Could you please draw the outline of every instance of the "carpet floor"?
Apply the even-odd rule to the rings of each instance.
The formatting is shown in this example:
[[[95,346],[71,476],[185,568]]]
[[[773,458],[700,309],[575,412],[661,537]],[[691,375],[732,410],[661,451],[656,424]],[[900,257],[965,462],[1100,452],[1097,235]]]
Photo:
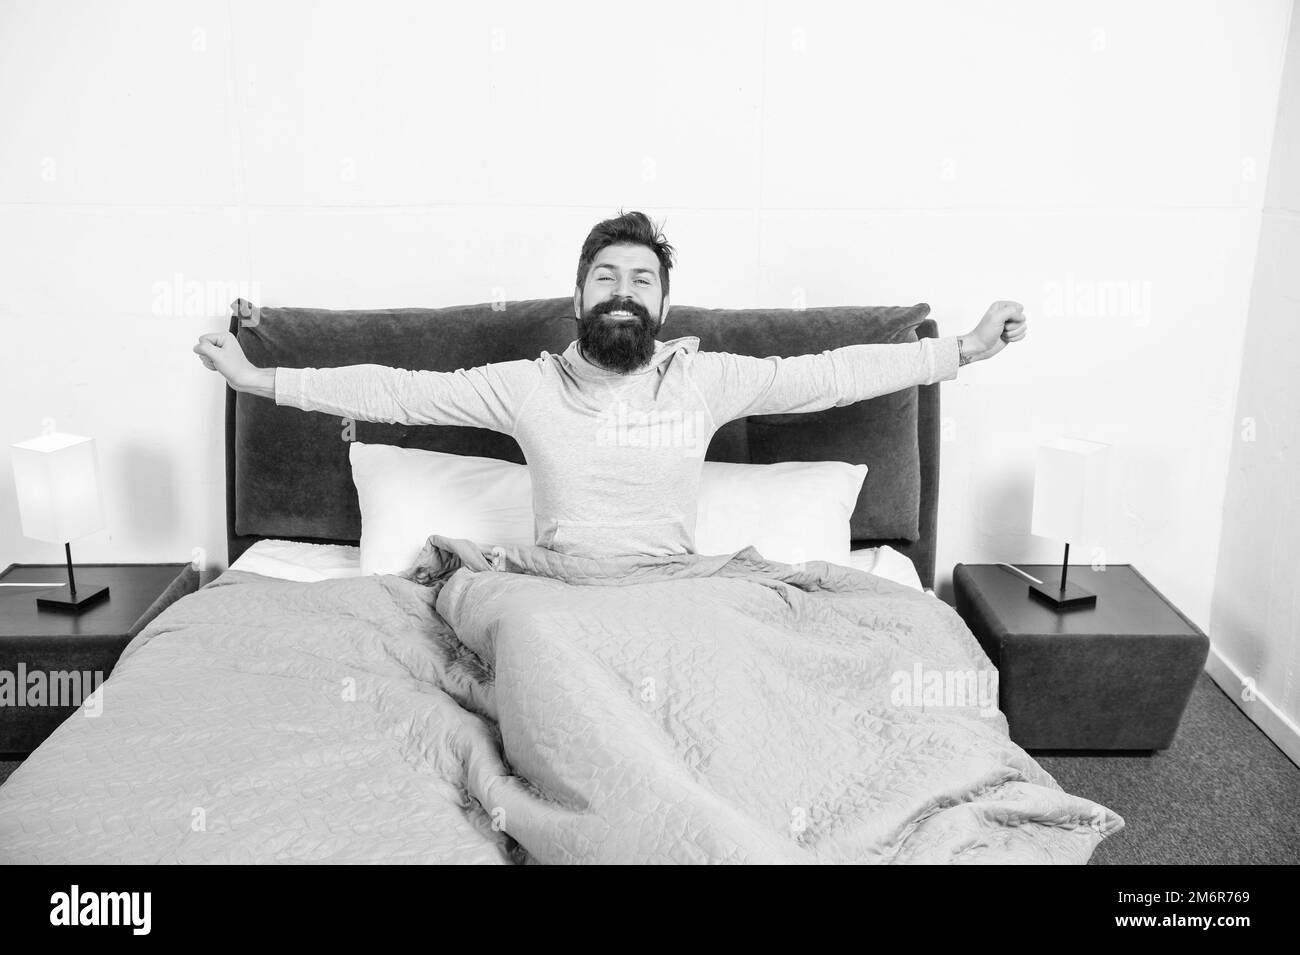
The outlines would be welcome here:
[[[1153,755],[1033,755],[1066,791],[1098,802],[1125,818],[1126,828],[1096,848],[1092,864],[1300,864],[1300,769],[1264,735],[1204,672],[1197,682],[1172,746]]]

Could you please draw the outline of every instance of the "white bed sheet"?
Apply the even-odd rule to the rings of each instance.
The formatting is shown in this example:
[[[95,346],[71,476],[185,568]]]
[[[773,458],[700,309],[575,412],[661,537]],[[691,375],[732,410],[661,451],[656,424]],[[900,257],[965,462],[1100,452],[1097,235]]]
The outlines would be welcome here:
[[[361,576],[359,547],[350,545],[316,544],[276,539],[269,539],[255,542],[231,565],[231,569],[241,570],[279,579],[309,582],[329,579]],[[872,548],[864,548],[853,551],[850,556],[850,566],[910,587],[924,591],[914,565],[908,557],[887,545]]]

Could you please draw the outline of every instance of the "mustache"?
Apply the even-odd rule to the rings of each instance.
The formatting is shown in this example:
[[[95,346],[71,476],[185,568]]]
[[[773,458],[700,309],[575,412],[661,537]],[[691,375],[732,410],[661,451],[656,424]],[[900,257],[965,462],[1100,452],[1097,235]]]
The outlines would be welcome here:
[[[593,317],[607,314],[614,311],[627,311],[645,323],[650,320],[650,314],[647,309],[638,302],[630,299],[608,299],[592,307],[590,313]]]

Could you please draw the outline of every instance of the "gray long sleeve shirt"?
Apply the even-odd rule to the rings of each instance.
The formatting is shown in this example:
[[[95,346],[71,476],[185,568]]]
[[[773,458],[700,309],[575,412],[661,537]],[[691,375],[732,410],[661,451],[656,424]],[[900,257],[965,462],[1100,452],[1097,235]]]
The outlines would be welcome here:
[[[574,341],[559,356],[543,351],[537,359],[493,363],[452,372],[413,371],[372,364],[327,368],[275,369],[275,403],[359,420],[416,425],[478,426],[511,435],[519,444],[530,467],[537,544],[567,554],[590,557],[636,554],[659,556],[693,551],[701,463],[713,433],[727,421],[748,415],[821,411],[918,385],[954,379],[959,366],[956,336],[899,344],[858,344],[801,356],[760,358],[698,349],[699,338],[690,336],[659,342],[647,367],[627,375],[609,371],[587,361]]]

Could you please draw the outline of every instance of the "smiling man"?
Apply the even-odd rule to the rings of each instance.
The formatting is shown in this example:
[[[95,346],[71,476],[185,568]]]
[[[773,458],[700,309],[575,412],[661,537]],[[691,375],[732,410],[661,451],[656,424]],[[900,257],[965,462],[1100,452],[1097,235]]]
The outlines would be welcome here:
[[[859,344],[801,356],[763,358],[699,350],[696,336],[659,340],[669,314],[669,276],[675,252],[650,218],[635,210],[596,224],[580,250],[574,297],[577,337],[561,354],[488,364],[453,372],[415,371],[368,364],[329,368],[256,368],[246,359],[234,334],[204,334],[193,349],[207,367],[221,373],[233,389],[272,399],[278,404],[360,420],[417,425],[452,425],[488,428],[514,436],[528,461],[533,487],[536,543],[565,554],[596,558],[629,554],[659,556],[693,551],[697,501],[704,451],[713,433],[728,421],[749,415],[821,411],[910,387],[952,379],[961,365],[987,359],[1027,334],[1027,321],[1018,302],[995,302],[970,334],[899,344]]]

